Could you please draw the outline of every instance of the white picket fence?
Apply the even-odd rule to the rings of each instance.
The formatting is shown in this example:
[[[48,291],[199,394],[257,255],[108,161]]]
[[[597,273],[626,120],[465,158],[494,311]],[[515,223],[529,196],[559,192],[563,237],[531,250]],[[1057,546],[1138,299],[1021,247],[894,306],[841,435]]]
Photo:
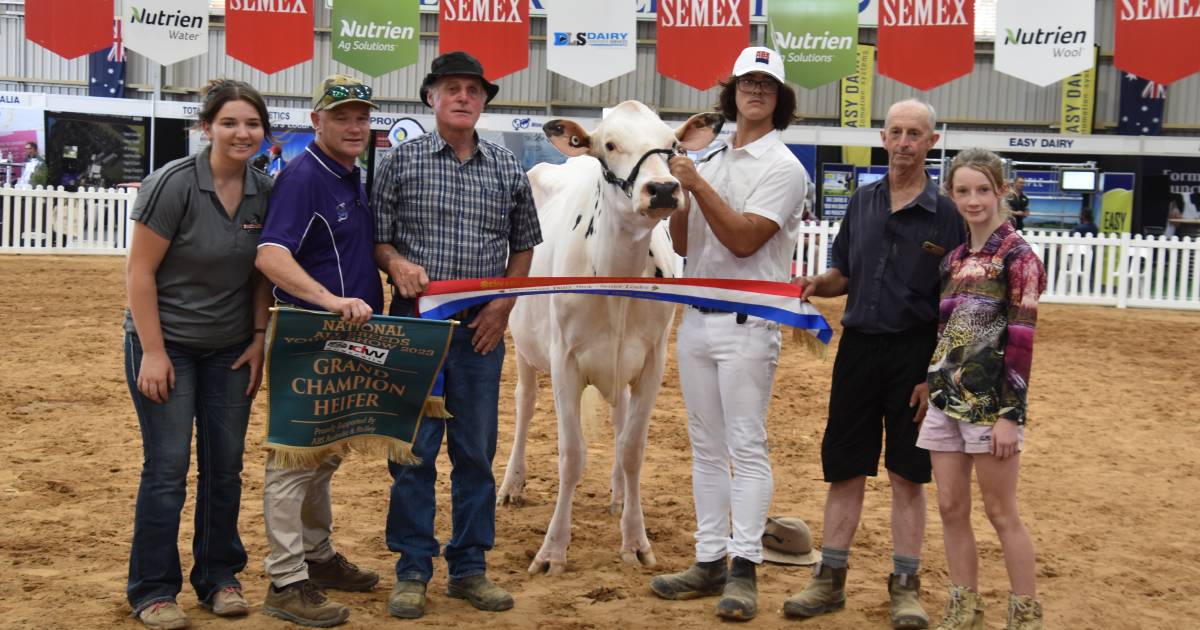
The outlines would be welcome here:
[[[1157,308],[1192,309],[1200,310],[1200,240],[1189,238],[1119,235],[1086,236],[1059,232],[1025,231],[1022,235],[1042,260],[1047,270],[1047,289],[1041,299],[1046,302]],[[811,222],[801,226],[795,273],[815,274],[827,270],[829,250],[840,224],[831,222]]]
[[[1155,308],[1200,309],[1200,241],[1190,238],[1118,235],[1085,236],[1054,232],[1027,231],[1023,235],[1046,265],[1048,288],[1041,300],[1049,302]],[[0,253],[75,254],[100,254],[123,255],[127,249],[130,226],[128,216],[137,193],[134,189],[117,190],[89,189],[69,193],[59,188],[1,188],[0,193]],[[796,273],[813,274],[827,270],[828,254],[840,224],[832,222],[809,222],[801,225],[796,262]]]
[[[75,254],[124,254],[127,248],[130,226],[128,216],[137,193],[137,189],[107,189],[89,188],[70,193],[59,187],[5,187],[0,188],[0,253]]]

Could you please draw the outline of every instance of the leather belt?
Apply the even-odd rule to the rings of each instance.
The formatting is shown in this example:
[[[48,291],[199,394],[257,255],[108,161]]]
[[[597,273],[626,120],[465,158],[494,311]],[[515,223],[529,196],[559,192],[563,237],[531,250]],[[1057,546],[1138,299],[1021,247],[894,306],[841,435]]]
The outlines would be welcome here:
[[[699,306],[689,306],[692,308],[703,314],[736,314],[736,323],[740,325],[746,323],[748,319],[748,315],[745,313],[739,313],[732,311]]]

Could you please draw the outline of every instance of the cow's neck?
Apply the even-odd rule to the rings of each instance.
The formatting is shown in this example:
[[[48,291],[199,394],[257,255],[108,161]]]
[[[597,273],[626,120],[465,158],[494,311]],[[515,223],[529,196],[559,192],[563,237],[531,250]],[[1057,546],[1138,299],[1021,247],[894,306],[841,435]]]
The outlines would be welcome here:
[[[645,270],[654,223],[649,219],[636,215],[631,217],[627,209],[633,202],[618,188],[602,182],[599,189],[600,201],[594,213],[594,233],[586,239],[589,259],[594,275],[613,277],[639,277]]]

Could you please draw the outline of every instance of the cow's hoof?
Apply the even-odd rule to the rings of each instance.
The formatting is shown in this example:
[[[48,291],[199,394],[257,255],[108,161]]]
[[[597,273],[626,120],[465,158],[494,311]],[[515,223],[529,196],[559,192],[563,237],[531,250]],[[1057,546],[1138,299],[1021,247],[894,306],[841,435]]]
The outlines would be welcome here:
[[[621,554],[622,561],[631,564],[639,564],[646,567],[654,567],[656,564],[656,558],[652,550],[648,550],[642,551],[622,551]]]
[[[565,561],[548,561],[535,558],[529,567],[528,572],[532,575],[544,574],[550,576],[559,576],[565,573]]]
[[[501,506],[520,507],[524,505],[524,501],[523,496],[519,493],[513,493],[501,492],[497,497],[497,506]]]

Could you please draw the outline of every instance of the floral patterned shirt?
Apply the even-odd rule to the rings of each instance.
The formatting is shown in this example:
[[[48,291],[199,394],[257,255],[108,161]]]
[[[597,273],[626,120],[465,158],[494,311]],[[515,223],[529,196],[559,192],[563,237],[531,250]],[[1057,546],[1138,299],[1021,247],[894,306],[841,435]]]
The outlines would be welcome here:
[[[967,242],[953,250],[941,263],[941,292],[939,314],[939,338],[927,374],[931,403],[952,418],[976,424],[993,425],[1002,417],[1023,425],[1026,421],[1027,392],[1038,300],[1046,285],[1046,273],[1041,261],[1009,222],[1005,222],[992,233],[980,252],[971,253]]]

